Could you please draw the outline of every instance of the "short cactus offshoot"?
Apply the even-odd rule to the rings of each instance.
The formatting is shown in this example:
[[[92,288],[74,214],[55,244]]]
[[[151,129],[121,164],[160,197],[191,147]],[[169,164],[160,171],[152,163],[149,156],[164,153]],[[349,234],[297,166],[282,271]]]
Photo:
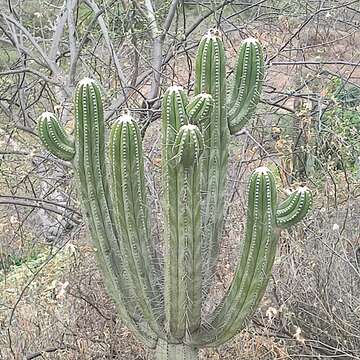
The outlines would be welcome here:
[[[142,141],[137,123],[127,112],[112,124],[109,143],[106,149],[103,108],[99,86],[93,80],[85,79],[78,84],[75,95],[76,130],[74,142],[68,137],[53,113],[45,113],[38,119],[39,135],[44,145],[54,155],[72,163],[76,173],[83,212],[96,250],[97,261],[105,279],[107,288],[117,305],[121,318],[143,343],[154,349],[156,360],[197,360],[199,348],[218,346],[229,340],[245,326],[261,300],[267,286],[275,256],[280,229],[289,227],[304,218],[311,204],[311,193],[304,187],[297,190],[282,202],[278,203],[276,185],[272,173],[265,167],[257,168],[249,178],[246,227],[242,253],[231,285],[222,300],[211,314],[204,318],[201,310],[218,255],[223,218],[225,184],[230,134],[239,131],[249,119],[259,99],[264,72],[261,46],[255,39],[247,40],[241,45],[229,101],[226,97],[225,57],[222,40],[218,31],[212,30],[201,40],[196,62],[195,96],[190,100],[182,88],[173,85],[165,92],[162,103],[162,175],[165,255],[162,277],[150,231],[144,174],[144,165]],[[164,279],[164,285],[157,280]]]

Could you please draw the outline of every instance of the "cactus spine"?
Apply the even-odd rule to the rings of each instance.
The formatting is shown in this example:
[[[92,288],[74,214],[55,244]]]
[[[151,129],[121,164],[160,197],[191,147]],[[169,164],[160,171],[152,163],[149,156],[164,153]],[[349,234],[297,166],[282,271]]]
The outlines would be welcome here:
[[[246,228],[242,254],[230,287],[220,303],[211,314],[204,318],[201,310],[204,296],[208,291],[217,258],[222,228],[226,174],[230,133],[236,132],[245,124],[258,101],[263,77],[263,63],[261,45],[255,40],[248,40],[241,46],[232,89],[230,102],[226,99],[225,55],[222,41],[218,30],[211,30],[201,40],[196,62],[195,96],[189,100],[182,87],[172,86],[165,92],[162,104],[162,174],[165,254],[163,278],[157,263],[156,249],[151,237],[146,196],[142,142],[137,123],[127,111],[111,127],[108,149],[105,148],[105,128],[100,88],[93,80],[85,79],[78,84],[75,94],[76,131],[74,142],[69,138],[54,115],[46,112],[38,120],[39,135],[45,147],[54,155],[64,160],[71,161],[75,170],[84,216],[96,249],[95,253],[108,290],[116,303],[122,320],[146,345],[155,349],[156,360],[197,360],[199,348],[219,345],[227,341],[244,327],[259,303],[267,286],[275,256],[280,229],[288,227],[301,220],[307,213],[311,204],[311,194],[307,188],[300,188],[278,205],[274,175],[265,167],[257,168],[249,178]],[[108,152],[110,161],[106,162]]]

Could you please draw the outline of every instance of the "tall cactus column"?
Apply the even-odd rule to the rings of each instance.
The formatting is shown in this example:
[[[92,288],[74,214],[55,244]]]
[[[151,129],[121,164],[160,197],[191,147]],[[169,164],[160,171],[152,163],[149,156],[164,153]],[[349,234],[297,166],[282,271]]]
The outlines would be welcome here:
[[[242,129],[250,119],[260,98],[261,90],[264,74],[264,64],[261,44],[255,39],[245,39],[240,46],[234,77],[230,90],[231,97],[227,100],[227,92],[225,68],[225,57],[223,44],[219,30],[211,29],[201,40],[197,54],[196,63],[195,86],[195,94],[207,93],[212,96],[214,104],[209,120],[204,128],[205,151],[202,158],[203,167],[202,190],[204,211],[203,224],[203,238],[204,280],[208,287],[214,271],[219,249],[219,240],[222,230],[225,186],[228,156],[229,133],[233,134]]]
[[[168,89],[164,96],[162,116],[162,146],[163,156],[162,160],[164,199],[165,227],[165,244],[166,248],[165,265],[165,300],[166,324],[171,335],[175,338],[181,340],[185,337],[186,331],[194,331],[200,327],[201,305],[201,226],[200,203],[200,166],[199,159],[204,147],[202,134],[197,126],[189,123],[189,119],[186,108],[188,101],[184,91],[180,88],[175,86]]]
[[[144,177],[143,151],[140,133],[136,122],[130,114],[126,113],[117,120],[112,126],[109,142],[110,153],[111,189],[115,213],[114,218],[121,232],[124,250],[127,255],[125,261],[131,281],[128,285],[132,285],[140,306],[144,313],[144,316],[155,331],[160,332],[157,321],[161,313],[161,309],[156,309],[156,302],[154,302],[158,292],[154,263],[154,251],[151,243]]]
[[[210,30],[201,40],[197,54],[196,63],[195,90],[195,94],[207,93],[211,95],[213,100],[213,106],[208,121],[204,122],[203,130],[205,149],[202,158],[202,182],[201,189],[203,197],[203,204],[204,210],[202,240],[203,269],[204,281],[207,286],[209,286],[219,250],[219,239],[222,229],[223,216],[225,183],[228,159],[228,154],[229,132],[227,119],[226,98],[226,82],[224,49],[220,34],[217,30]]]

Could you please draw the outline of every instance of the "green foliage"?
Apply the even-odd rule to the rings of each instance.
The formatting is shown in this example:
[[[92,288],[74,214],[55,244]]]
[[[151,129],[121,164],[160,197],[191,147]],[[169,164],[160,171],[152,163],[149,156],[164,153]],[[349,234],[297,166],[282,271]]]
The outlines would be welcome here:
[[[246,227],[243,251],[236,270],[232,284],[221,302],[205,322],[202,316],[203,294],[208,292],[218,254],[223,222],[225,185],[230,134],[239,130],[250,118],[259,99],[263,74],[263,63],[261,45],[254,39],[245,41],[241,48],[229,103],[227,99],[227,86],[225,72],[225,55],[220,32],[211,29],[203,38],[199,47],[196,64],[195,96],[190,100],[181,87],[173,86],[165,92],[162,103],[162,174],[165,254],[164,269],[158,266],[157,249],[151,237],[146,196],[142,140],[136,120],[127,112],[112,124],[109,143],[106,149],[103,103],[99,85],[91,79],[84,79],[78,84],[75,94],[76,127],[74,145],[64,132],[59,130],[60,124],[52,115],[44,114],[39,121],[39,133],[45,147],[56,156],[71,161],[75,170],[83,211],[95,248],[95,253],[109,292],[116,303],[122,320],[146,345],[156,349],[156,360],[181,359],[193,360],[198,358],[198,348],[217,346],[227,341],[244,328],[261,300],[268,282],[275,257],[280,227],[290,226],[305,217],[311,203],[309,189],[303,188],[279,205],[274,177],[268,168],[262,167],[255,170],[249,180]],[[106,164],[107,153],[111,163]]]
[[[358,170],[359,166],[360,146],[360,89],[358,86],[348,85],[338,78],[333,78],[328,85],[326,91],[326,95],[331,99],[332,103],[324,114],[318,128],[318,139],[317,150],[318,164],[321,165],[326,162],[331,166],[338,169],[349,168],[353,170]]]

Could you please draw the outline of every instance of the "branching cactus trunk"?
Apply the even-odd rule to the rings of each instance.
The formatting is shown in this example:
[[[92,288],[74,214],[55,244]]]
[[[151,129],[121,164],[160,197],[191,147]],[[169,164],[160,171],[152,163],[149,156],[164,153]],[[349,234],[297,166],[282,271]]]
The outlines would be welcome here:
[[[162,103],[162,173],[165,256],[164,277],[159,274],[158,260],[150,231],[149,211],[147,207],[142,140],[136,120],[127,112],[112,124],[108,146],[105,140],[103,107],[99,86],[92,79],[84,79],[78,84],[75,95],[76,132],[74,141],[67,135],[55,115],[50,113],[41,114],[38,122],[40,138],[47,149],[54,155],[74,165],[83,212],[95,249],[95,253],[109,293],[116,303],[121,318],[143,343],[154,349],[156,360],[197,360],[200,347],[213,347],[223,344],[244,328],[261,300],[268,282],[276,253],[278,239],[281,228],[287,228],[304,218],[311,204],[311,194],[307,188],[300,188],[282,202],[278,202],[274,177],[266,167],[258,168],[251,174],[248,189],[246,228],[242,253],[231,286],[211,315],[202,314],[202,307],[217,260],[222,230],[226,174],[228,161],[228,147],[230,135],[240,130],[250,118],[259,100],[264,73],[262,47],[256,39],[245,40],[241,46],[228,101],[227,94],[223,43],[218,30],[211,30],[203,38],[200,44],[196,62],[195,96],[189,99],[182,88],[173,85],[165,92]]]

